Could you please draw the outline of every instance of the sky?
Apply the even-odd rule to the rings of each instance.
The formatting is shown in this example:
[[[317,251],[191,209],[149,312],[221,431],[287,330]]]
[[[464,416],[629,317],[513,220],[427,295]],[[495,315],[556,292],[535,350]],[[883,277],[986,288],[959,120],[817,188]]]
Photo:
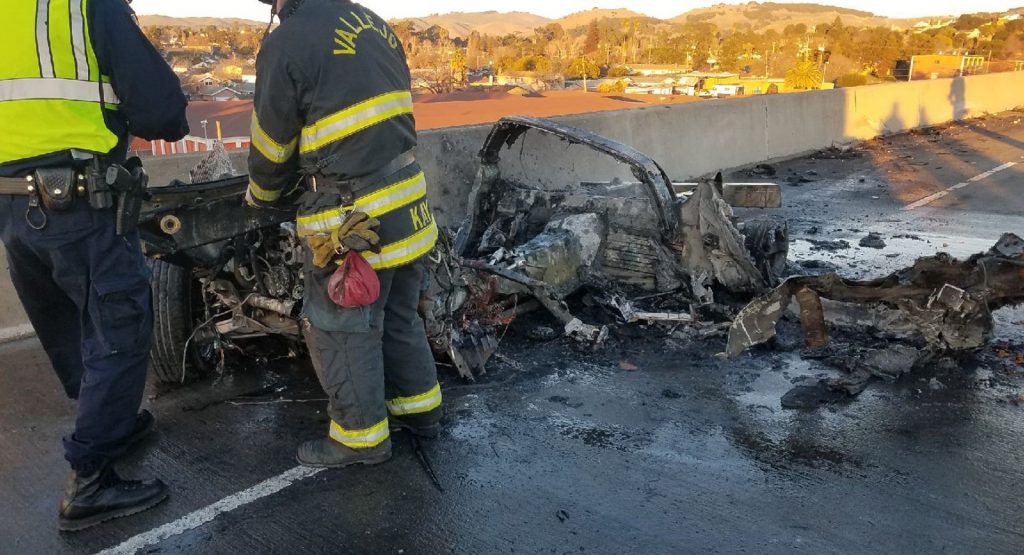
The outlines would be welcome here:
[[[525,11],[552,18],[558,18],[571,13],[596,7],[607,8],[620,8],[624,7],[659,18],[671,18],[691,9],[724,2],[720,0],[562,0],[555,2],[548,0],[435,0],[424,2],[420,0],[365,0],[361,3],[386,18],[412,17],[457,11]],[[933,15],[958,15],[965,12],[1002,11],[1021,5],[1021,0],[826,0],[817,3],[853,8],[891,17],[913,17]],[[269,8],[255,0],[136,0],[131,4],[139,14],[156,14],[178,16],[238,17],[259,20],[268,20]],[[723,0],[732,4],[744,2],[732,0]]]

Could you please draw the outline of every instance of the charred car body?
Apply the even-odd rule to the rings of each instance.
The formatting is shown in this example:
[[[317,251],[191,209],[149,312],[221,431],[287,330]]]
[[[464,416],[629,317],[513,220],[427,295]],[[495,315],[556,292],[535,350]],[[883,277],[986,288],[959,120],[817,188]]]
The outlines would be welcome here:
[[[421,308],[435,352],[451,361],[467,379],[482,371],[502,332],[521,313],[543,307],[559,321],[564,333],[585,344],[599,344],[608,330],[585,323],[572,314],[566,299],[582,289],[600,290],[605,301],[621,312],[623,321],[645,317],[629,299],[671,293],[696,305],[707,305],[734,294],[748,298],[776,286],[786,262],[788,232],[784,223],[766,219],[737,225],[720,178],[693,184],[673,184],[659,164],[629,146],[548,120],[517,117],[502,119],[493,128],[480,153],[480,168],[470,196],[468,215],[458,230],[446,232],[430,262],[432,282],[425,288]],[[289,353],[302,352],[297,318],[301,312],[303,251],[293,227],[294,210],[285,203],[282,209],[247,209],[241,203],[247,182],[242,176],[205,183],[173,185],[151,190],[139,229],[153,266],[157,324],[152,365],[160,381],[182,382],[191,367],[221,366],[228,351],[245,349],[245,339],[277,336]],[[521,163],[511,173],[501,162],[501,153],[522,142],[528,134],[577,146],[627,173],[624,179],[586,182],[575,179],[544,179],[544,168],[535,168],[536,180]],[[778,206],[778,193],[763,196],[732,194],[734,204],[764,208]]]

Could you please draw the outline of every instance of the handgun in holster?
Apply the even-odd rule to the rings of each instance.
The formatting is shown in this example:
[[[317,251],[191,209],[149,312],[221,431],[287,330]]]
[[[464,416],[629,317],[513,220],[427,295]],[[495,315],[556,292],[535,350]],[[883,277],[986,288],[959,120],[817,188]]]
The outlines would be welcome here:
[[[136,231],[140,219],[142,203],[148,181],[148,176],[138,158],[132,157],[123,165],[113,164],[107,167],[104,181],[107,186],[116,193],[116,233],[120,236],[128,235]]]

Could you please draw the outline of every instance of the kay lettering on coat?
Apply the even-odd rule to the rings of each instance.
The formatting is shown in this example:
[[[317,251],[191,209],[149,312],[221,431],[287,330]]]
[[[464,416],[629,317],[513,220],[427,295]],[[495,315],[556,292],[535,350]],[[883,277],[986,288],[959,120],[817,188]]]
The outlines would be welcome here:
[[[336,46],[333,51],[334,55],[357,55],[357,40],[364,31],[373,31],[381,36],[393,50],[398,48],[398,39],[384,22],[376,22],[371,15],[364,12],[361,16],[354,12],[350,12],[352,18],[338,17],[343,27],[336,29],[334,41]]]
[[[430,225],[434,220],[427,201],[423,201],[418,205],[409,209],[413,225],[416,231],[420,231]]]

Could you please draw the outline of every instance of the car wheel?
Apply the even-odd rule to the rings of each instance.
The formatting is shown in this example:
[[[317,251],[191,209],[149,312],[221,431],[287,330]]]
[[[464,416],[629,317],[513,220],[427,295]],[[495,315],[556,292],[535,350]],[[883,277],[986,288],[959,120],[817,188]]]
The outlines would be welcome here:
[[[193,329],[192,308],[192,274],[191,269],[158,260],[151,260],[149,264],[152,275],[153,306],[154,312],[154,329],[150,357],[150,366],[158,382],[179,384],[184,382],[190,366],[194,367],[190,357],[185,356],[186,347]]]

